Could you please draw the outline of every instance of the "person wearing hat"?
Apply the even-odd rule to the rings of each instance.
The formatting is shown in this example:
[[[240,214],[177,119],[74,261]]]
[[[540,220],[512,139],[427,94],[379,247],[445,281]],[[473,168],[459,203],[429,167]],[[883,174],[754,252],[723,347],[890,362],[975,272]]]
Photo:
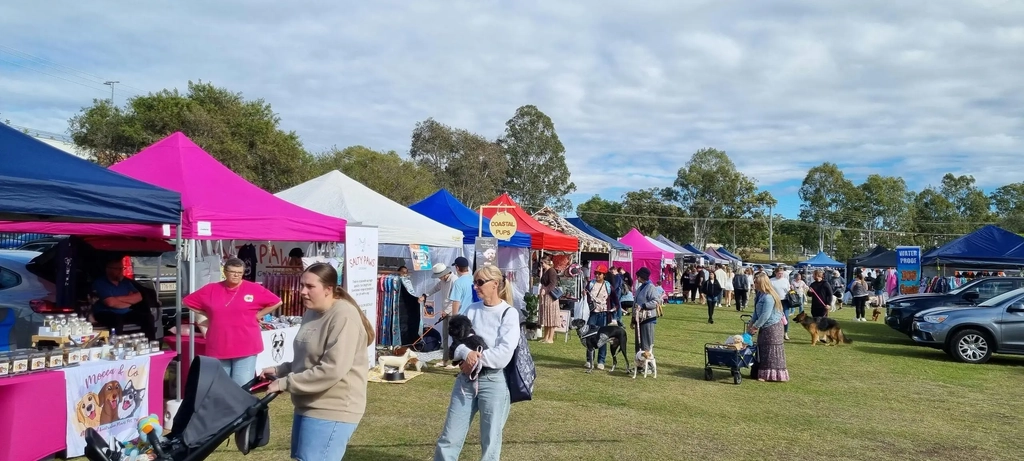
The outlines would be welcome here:
[[[452,269],[441,263],[433,264],[431,277],[439,281],[430,289],[419,297],[419,303],[424,304],[427,298],[434,295],[439,292],[443,294],[440,312],[442,323],[441,335],[442,339],[442,361],[439,366],[455,369],[450,363],[448,325],[449,319],[452,314],[452,292],[455,279],[452,273]],[[435,312],[439,311],[437,310],[435,302]]]
[[[653,346],[654,338],[654,327],[657,321],[657,315],[650,315],[638,325],[636,324],[639,311],[644,310],[649,311],[656,310],[662,300],[660,295],[655,285],[651,283],[650,278],[651,273],[649,269],[645,267],[641,267],[636,273],[639,286],[636,290],[635,295],[633,322],[633,327],[640,332],[635,337],[635,352],[642,350],[650,351]]]
[[[588,283],[586,294],[590,310],[588,324],[599,328],[608,325],[609,301],[611,293],[611,284],[605,278],[607,271],[607,266],[602,264],[597,267],[595,274],[595,278]],[[603,370],[607,352],[607,346],[601,346],[598,351],[597,364],[597,370]],[[590,356],[584,367],[590,369],[591,367]]]

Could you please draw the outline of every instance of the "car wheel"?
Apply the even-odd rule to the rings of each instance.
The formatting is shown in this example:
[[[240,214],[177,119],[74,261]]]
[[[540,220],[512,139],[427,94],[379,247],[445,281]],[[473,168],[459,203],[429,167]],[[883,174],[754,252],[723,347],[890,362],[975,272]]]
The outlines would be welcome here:
[[[986,334],[977,330],[967,329],[959,332],[953,337],[948,348],[953,358],[960,362],[976,364],[985,363],[990,359],[994,345]]]

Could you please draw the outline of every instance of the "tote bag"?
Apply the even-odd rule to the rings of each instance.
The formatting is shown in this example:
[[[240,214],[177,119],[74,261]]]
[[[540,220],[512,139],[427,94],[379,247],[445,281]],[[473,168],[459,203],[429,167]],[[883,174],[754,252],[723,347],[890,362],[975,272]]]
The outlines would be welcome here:
[[[503,370],[510,395],[510,403],[532,400],[533,389],[536,376],[536,370],[533,358],[529,350],[526,333],[520,321],[520,334],[519,343],[515,349],[512,358]],[[502,315],[502,320],[507,313],[514,308],[509,306]]]

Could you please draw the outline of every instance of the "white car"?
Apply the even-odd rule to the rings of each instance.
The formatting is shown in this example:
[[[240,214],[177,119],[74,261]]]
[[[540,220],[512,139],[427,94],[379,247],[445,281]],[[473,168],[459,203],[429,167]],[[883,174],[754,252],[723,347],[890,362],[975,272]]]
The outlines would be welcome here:
[[[42,324],[43,316],[42,312],[53,312],[55,301],[55,284],[27,271],[26,266],[32,259],[40,255],[40,252],[17,250],[0,250],[0,351],[30,346],[32,336]]]

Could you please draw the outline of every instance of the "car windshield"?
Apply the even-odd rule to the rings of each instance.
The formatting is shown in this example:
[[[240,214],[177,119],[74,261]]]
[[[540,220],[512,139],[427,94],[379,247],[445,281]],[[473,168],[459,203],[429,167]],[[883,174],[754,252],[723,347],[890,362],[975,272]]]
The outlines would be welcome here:
[[[1020,288],[1002,294],[994,297],[983,302],[978,305],[978,307],[991,307],[995,306],[1000,305],[1009,300],[1024,294],[1024,288]]]
[[[974,287],[984,279],[980,278],[954,289],[949,291],[948,294],[958,295]]]

